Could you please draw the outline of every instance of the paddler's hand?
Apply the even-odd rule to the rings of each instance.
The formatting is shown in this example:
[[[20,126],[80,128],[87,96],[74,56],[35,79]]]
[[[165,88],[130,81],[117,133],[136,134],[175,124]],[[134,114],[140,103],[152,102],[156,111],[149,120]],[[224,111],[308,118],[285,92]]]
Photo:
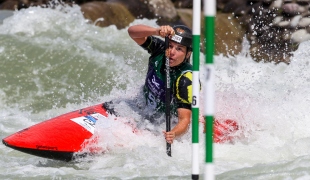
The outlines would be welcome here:
[[[163,38],[165,38],[166,36],[170,36],[169,37],[174,35],[175,34],[174,30],[171,26],[167,25],[163,26],[160,26],[157,30],[158,35],[162,37]]]
[[[176,135],[175,136],[175,132],[169,131],[170,132],[163,131],[163,133],[167,142],[167,143],[172,144],[174,139],[175,139]]]

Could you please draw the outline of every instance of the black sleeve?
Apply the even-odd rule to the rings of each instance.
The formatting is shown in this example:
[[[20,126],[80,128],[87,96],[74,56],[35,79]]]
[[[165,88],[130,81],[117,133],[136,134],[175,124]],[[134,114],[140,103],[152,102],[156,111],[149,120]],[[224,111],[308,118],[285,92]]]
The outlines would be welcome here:
[[[164,41],[159,38],[151,36],[148,36],[145,42],[141,45],[140,45],[143,49],[147,50],[149,54],[153,55],[157,55],[155,54],[159,53],[163,52],[165,48],[164,45],[165,45]]]

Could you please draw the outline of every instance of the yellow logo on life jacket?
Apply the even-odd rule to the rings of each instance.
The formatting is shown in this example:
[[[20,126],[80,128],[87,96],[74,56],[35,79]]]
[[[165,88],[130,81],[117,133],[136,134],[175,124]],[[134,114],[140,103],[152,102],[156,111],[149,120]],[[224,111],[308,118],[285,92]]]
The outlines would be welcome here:
[[[187,86],[187,95],[183,94],[183,97],[178,90],[177,88],[176,95],[177,97],[181,102],[191,104],[192,100],[192,84],[191,84]],[[178,78],[176,84],[178,88],[179,84],[179,83],[182,76],[189,79],[191,82],[192,80],[192,73],[193,72],[189,71],[183,74]]]

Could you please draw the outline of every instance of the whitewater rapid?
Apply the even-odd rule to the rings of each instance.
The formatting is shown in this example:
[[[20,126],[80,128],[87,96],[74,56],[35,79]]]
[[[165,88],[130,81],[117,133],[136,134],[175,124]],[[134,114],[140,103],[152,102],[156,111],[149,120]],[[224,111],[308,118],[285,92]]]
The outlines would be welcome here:
[[[68,163],[45,159],[25,154],[0,145],[0,178],[5,179],[170,179],[189,179],[191,175],[191,136],[190,132],[172,145],[173,157],[168,157],[165,152],[165,143],[159,134],[151,132],[145,129],[160,131],[165,125],[157,127],[147,123],[138,133],[133,133],[132,128],[124,125],[123,121],[138,122],[143,118],[130,108],[126,100],[136,98],[138,89],[143,85],[147,62],[148,54],[128,37],[127,28],[119,30],[114,26],[102,28],[95,26],[84,19],[78,6],[51,8],[34,7],[15,11],[0,24],[0,136],[3,138],[22,129],[64,113],[99,103],[117,99],[126,99],[118,105],[127,116],[115,121],[111,119],[108,124],[98,125],[98,134],[104,138],[99,143],[108,150],[105,154],[93,157],[88,157],[77,162]],[[310,131],[308,107],[310,106],[310,72],[309,64],[310,42],[303,42],[294,54],[291,64],[256,63],[250,56],[248,42],[244,39],[243,50],[239,55],[231,56],[216,55],[214,60],[216,69],[215,90],[215,116],[219,119],[231,118],[240,123],[240,129],[236,134],[239,138],[232,143],[214,144],[214,159],[216,179],[309,179],[310,166],[309,161]],[[200,169],[203,174],[205,151],[204,142],[205,138],[200,124]],[[140,23],[156,26],[156,20],[143,19],[134,21],[131,25]],[[205,56],[201,52],[200,75],[203,81],[205,73],[204,68]],[[203,107],[204,94],[201,90],[201,107]]]

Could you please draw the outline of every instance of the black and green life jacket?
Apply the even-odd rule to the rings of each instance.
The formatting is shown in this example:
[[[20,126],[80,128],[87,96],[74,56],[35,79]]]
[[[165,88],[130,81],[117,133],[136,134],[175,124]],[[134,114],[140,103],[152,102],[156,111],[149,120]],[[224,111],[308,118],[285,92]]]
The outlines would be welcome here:
[[[164,41],[155,37],[151,36],[147,38],[145,43],[141,45],[144,49],[146,49],[151,55],[149,59],[148,69],[145,82],[144,89],[143,89],[146,100],[148,106],[159,112],[165,112],[165,79],[166,79],[164,55],[165,51],[164,45]],[[192,66],[189,62],[184,62],[179,65],[175,67],[170,67],[170,86],[172,91],[171,96],[171,113],[177,115],[176,111],[178,107],[179,108],[184,108],[191,109],[192,95]]]

